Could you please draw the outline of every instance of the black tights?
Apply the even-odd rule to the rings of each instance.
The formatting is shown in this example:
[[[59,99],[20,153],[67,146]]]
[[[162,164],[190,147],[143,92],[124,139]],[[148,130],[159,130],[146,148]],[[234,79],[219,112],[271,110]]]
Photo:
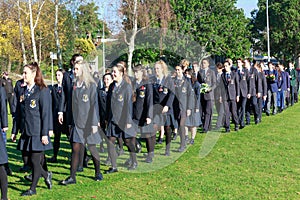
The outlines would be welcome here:
[[[146,144],[147,152],[149,153],[154,152],[155,145],[156,141],[156,135],[154,134],[146,134]]]
[[[109,156],[111,160],[112,168],[117,168],[116,159],[117,159],[117,155],[115,147],[116,137],[108,137],[108,143],[107,141],[108,147],[108,156]]]
[[[33,176],[32,183],[30,189],[35,192],[37,184],[39,179],[41,175],[45,178],[47,178],[48,174],[47,171],[44,170],[42,166],[42,163],[44,163],[45,157],[43,152],[31,152],[30,158],[31,156],[32,170],[32,178]]]
[[[76,175],[77,168],[80,160],[79,161],[80,152],[82,149],[83,148],[85,149],[83,144],[74,142],[72,144],[72,152],[71,169],[71,178],[75,179]],[[90,145],[92,144],[88,145],[88,148],[91,153],[95,169],[95,175],[100,174],[100,157],[98,151],[96,147],[96,145]]]
[[[130,138],[126,138],[125,140],[125,143],[128,148],[128,150],[130,154],[130,158],[132,162],[132,163],[136,163],[137,162],[136,157],[135,147],[136,143],[136,138],[134,137]]]
[[[169,126],[164,126],[165,133],[166,137],[166,151],[170,151],[171,139],[171,127]]]
[[[5,165],[0,165],[0,179],[1,195],[1,199],[6,200],[7,200],[8,183],[7,176],[4,166]]]

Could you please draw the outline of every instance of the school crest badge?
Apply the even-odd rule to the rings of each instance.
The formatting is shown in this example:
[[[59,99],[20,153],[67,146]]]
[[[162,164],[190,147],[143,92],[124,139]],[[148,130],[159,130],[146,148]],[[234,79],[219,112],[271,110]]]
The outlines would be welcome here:
[[[186,87],[182,87],[182,93],[186,93],[187,91]]]
[[[123,100],[123,96],[121,95],[119,95],[118,100],[120,102],[124,101]]]
[[[168,88],[163,88],[163,93],[166,94],[168,93]]]
[[[35,108],[36,106],[36,100],[32,99],[30,102],[30,106],[31,108]]]
[[[82,101],[84,102],[88,102],[89,100],[88,95],[87,94],[83,94]]]
[[[144,91],[140,91],[139,96],[141,97],[139,98],[144,98],[145,96],[145,92]]]

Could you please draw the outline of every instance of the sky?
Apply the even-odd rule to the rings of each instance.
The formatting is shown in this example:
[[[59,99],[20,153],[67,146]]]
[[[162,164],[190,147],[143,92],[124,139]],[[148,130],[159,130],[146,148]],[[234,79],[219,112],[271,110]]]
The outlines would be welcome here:
[[[251,17],[251,14],[250,14],[253,9],[257,9],[257,6],[258,0],[237,0],[237,4],[235,5],[239,8],[242,8],[243,9],[246,16],[247,17]]]
[[[119,0],[95,0],[97,6],[98,5],[100,9],[100,10],[99,14],[101,19],[103,19],[103,17],[111,29],[117,29],[112,31],[114,32],[120,29],[122,21],[123,20],[119,17],[118,16],[118,4]],[[257,6],[258,0],[237,0],[237,2],[236,6],[243,9],[246,16],[250,18],[251,16],[251,14],[250,14],[253,9],[257,9]],[[103,10],[102,8],[104,5],[105,9]],[[104,13],[104,18],[103,16]]]

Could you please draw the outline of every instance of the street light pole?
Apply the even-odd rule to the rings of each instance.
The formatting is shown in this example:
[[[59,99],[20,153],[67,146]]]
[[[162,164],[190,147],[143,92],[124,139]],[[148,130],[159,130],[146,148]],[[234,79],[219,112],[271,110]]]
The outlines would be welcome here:
[[[268,0],[266,0],[266,10],[267,24],[267,43],[268,57],[268,62],[270,62],[270,42],[269,27],[269,15],[268,6],[269,8],[268,4]]]
[[[105,42],[102,42],[103,60],[103,76],[105,73],[105,67],[106,69],[105,62]],[[105,30],[103,29],[105,29],[104,25],[105,27],[104,20],[104,14],[105,16],[104,11],[104,1],[102,5],[103,21],[102,34],[102,38],[104,41],[105,37]]]

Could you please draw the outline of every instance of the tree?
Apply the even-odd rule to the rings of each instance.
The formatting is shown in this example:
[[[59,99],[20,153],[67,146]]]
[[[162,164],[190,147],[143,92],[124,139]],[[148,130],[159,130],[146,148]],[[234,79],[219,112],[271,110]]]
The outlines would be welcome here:
[[[270,50],[272,55],[283,60],[293,60],[297,59],[300,55],[300,48],[298,44],[300,43],[300,9],[298,0],[269,0],[269,16],[270,38]],[[253,13],[253,18],[252,22],[253,26],[252,32],[256,39],[259,41],[256,48],[266,52],[267,47],[266,28],[266,0],[259,0],[258,4],[259,10]]]
[[[248,21],[245,17],[243,12],[235,7],[236,0],[227,0],[229,1],[217,0],[200,1],[196,0],[171,0],[172,7],[176,16],[176,27],[179,32],[189,35],[191,35],[194,40],[197,41],[202,48],[201,56],[218,55],[234,58],[248,56],[251,44],[250,41],[250,32],[247,27]],[[191,55],[192,59],[200,55]]]

